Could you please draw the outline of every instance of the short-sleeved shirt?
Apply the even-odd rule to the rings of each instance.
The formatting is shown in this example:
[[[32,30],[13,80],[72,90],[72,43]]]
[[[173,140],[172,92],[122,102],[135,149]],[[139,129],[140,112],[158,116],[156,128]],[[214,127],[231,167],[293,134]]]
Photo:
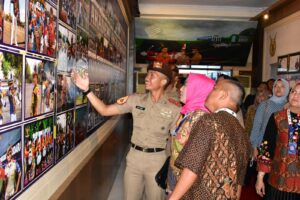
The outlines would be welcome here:
[[[242,185],[246,170],[249,154],[250,156],[250,143],[247,135],[237,119],[229,113],[222,111],[220,112],[202,116],[194,125],[191,131],[189,139],[175,162],[175,165],[180,168],[187,168],[197,174],[198,176],[194,184],[182,199],[187,199],[191,200],[200,199],[212,200],[219,199],[237,199],[238,185]]]
[[[180,114],[180,106],[175,104],[173,99],[168,99],[165,95],[160,98],[158,102],[153,102],[150,93],[144,94],[136,94],[130,95],[125,103],[121,105],[116,105],[121,113],[132,113],[133,117],[133,132],[131,142],[139,146],[147,148],[165,148],[171,127],[175,125],[175,121]]]

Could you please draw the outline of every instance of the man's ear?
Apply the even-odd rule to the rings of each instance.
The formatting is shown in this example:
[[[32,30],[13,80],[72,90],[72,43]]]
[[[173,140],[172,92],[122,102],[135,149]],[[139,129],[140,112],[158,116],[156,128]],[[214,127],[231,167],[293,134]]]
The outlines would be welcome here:
[[[222,100],[226,100],[224,99],[228,98],[229,95],[228,92],[229,91],[223,90],[220,91],[220,96],[218,97]]]
[[[166,79],[162,79],[162,83],[164,87],[166,85],[168,81]]]

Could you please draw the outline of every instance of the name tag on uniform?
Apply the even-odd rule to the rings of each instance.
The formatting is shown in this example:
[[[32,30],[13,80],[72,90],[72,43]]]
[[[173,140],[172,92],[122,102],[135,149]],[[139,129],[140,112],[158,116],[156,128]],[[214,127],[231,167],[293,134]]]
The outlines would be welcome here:
[[[142,110],[144,111],[145,109],[145,107],[137,106],[136,107],[137,109]]]

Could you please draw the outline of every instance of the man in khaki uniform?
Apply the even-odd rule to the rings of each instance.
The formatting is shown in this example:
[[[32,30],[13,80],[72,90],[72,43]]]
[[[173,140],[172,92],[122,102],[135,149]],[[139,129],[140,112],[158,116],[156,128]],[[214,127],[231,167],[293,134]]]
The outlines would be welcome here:
[[[104,116],[108,116],[132,112],[133,118],[133,132],[131,140],[131,147],[126,159],[126,168],[124,178],[124,200],[141,200],[144,192],[147,200],[162,200],[165,198],[164,191],[159,187],[155,181],[155,176],[164,163],[167,157],[165,149],[170,129],[180,113],[180,104],[175,100],[164,95],[164,89],[172,77],[171,71],[166,67],[162,67],[162,65],[157,64],[149,66],[147,75],[145,79],[145,85],[149,93],[143,94],[135,94],[128,96],[119,99],[116,104],[106,105],[91,92],[89,90],[89,81],[87,75],[80,76],[76,71],[72,73],[73,80],[78,87],[83,90],[91,103],[100,114]]]

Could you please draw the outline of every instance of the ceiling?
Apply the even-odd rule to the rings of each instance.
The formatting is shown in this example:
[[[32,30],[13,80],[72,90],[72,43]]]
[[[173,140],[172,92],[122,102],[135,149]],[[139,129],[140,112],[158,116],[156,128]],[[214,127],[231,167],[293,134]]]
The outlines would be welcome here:
[[[233,20],[248,20],[253,17],[254,17],[263,11],[276,2],[276,0],[139,0],[139,9],[141,18],[151,18],[184,19],[215,19],[224,20],[228,19]]]

